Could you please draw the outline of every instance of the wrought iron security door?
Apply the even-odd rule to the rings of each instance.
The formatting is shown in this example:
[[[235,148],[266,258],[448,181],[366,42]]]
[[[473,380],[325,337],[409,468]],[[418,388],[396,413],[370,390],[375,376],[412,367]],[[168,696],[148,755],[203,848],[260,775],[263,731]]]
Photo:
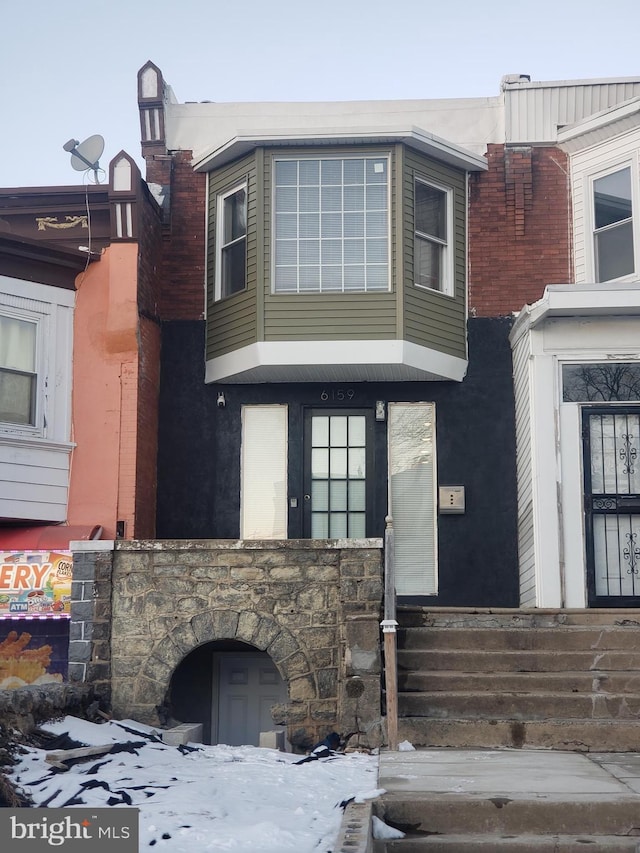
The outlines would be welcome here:
[[[587,408],[583,409],[583,427],[585,486],[585,508],[588,592],[590,606],[640,606],[640,406],[629,407]]]

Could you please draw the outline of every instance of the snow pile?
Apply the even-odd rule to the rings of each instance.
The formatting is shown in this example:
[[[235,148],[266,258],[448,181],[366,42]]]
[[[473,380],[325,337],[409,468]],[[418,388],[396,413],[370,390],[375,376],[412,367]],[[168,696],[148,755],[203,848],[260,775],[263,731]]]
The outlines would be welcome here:
[[[377,793],[377,757],[354,754],[333,757],[296,765],[299,756],[248,746],[241,747],[192,745],[183,748],[163,744],[150,729],[130,721],[94,724],[70,717],[46,725],[47,732],[65,734],[87,746],[115,743],[114,751],[72,764],[67,772],[61,772],[45,761],[46,750],[29,748],[12,771],[13,780],[41,807],[94,806],[134,806],[140,808],[140,850],[154,849],[177,853],[200,853],[223,850],[235,853],[305,853],[330,849],[337,836],[343,811],[340,804],[353,798],[360,800]]]

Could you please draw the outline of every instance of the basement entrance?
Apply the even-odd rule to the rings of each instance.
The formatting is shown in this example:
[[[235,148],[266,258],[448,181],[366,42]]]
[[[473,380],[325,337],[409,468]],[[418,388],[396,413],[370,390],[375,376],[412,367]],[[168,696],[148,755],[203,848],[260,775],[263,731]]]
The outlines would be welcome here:
[[[205,743],[222,743],[230,745],[259,745],[260,732],[275,730],[270,711],[272,705],[289,701],[287,685],[268,654],[242,642],[226,640],[204,644],[187,655],[173,673],[169,690],[169,712],[172,718],[181,722],[203,723],[203,739]]]

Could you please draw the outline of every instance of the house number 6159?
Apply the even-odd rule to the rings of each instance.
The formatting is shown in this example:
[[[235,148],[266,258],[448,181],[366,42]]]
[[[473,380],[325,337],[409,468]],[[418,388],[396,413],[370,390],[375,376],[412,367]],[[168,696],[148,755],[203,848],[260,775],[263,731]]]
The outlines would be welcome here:
[[[355,396],[355,391],[352,389],[348,389],[336,388],[338,389],[323,390],[320,395],[320,399],[323,401],[329,401],[327,400],[337,401],[352,400]]]

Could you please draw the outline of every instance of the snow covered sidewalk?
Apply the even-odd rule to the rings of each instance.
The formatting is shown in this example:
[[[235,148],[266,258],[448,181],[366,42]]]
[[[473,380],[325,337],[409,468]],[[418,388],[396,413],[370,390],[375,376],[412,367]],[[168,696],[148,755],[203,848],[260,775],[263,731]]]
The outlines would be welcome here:
[[[343,810],[339,804],[355,796],[357,802],[377,796],[378,757],[353,754],[296,765],[299,756],[248,746],[241,747],[192,745],[188,747],[168,746],[152,736],[152,730],[131,721],[112,722],[99,725],[71,717],[41,727],[50,733],[67,734],[74,740],[88,746],[114,743],[116,751],[72,765],[68,771],[60,772],[45,761],[46,750],[29,748],[12,771],[12,780],[41,807],[130,805],[140,808],[140,852],[150,849],[175,853],[202,853],[206,851],[232,851],[238,853],[324,853],[331,850],[338,833]],[[123,745],[135,743],[132,751]]]

